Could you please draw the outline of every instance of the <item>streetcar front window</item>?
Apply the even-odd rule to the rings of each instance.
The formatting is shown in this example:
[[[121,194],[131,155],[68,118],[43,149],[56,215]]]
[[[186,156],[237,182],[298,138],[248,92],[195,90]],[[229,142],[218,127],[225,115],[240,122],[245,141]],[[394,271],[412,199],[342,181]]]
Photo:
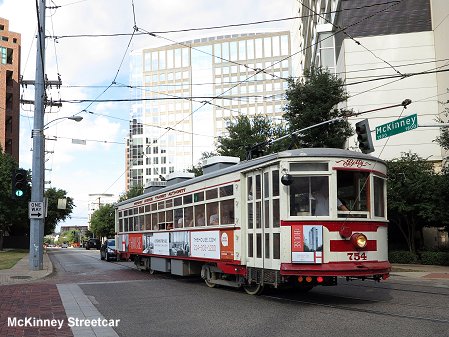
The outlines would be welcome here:
[[[349,171],[342,171],[337,171],[337,196],[339,201],[346,207],[347,211],[342,211],[339,207],[339,217],[345,217],[350,214],[353,217],[368,217],[369,207],[370,201],[369,197],[370,185],[369,172]]]
[[[326,176],[303,176],[301,177],[293,177],[293,181],[290,187],[290,216],[329,216],[329,178]]]

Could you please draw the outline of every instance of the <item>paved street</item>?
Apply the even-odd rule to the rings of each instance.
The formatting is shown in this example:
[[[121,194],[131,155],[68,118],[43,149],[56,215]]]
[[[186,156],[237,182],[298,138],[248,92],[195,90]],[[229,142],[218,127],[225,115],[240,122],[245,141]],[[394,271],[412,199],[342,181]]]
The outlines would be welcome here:
[[[306,294],[301,294],[283,290],[270,290],[259,296],[248,296],[243,291],[226,288],[207,288],[199,278],[185,278],[161,274],[152,275],[135,270],[130,262],[109,263],[99,260],[99,251],[78,249],[55,249],[48,252],[55,268],[53,274],[34,283],[0,286],[0,336],[121,336],[272,336],[347,336],[351,334],[365,336],[391,335],[391,331],[395,331],[395,336],[449,336],[449,290],[448,267],[431,267],[426,271],[395,272],[389,280],[379,283],[340,280],[338,287],[319,287]],[[65,321],[61,328],[55,327],[8,327],[8,317],[24,318],[28,317],[49,318]],[[68,326],[69,319],[86,319],[118,324],[104,327]],[[406,267],[397,265],[396,270]]]

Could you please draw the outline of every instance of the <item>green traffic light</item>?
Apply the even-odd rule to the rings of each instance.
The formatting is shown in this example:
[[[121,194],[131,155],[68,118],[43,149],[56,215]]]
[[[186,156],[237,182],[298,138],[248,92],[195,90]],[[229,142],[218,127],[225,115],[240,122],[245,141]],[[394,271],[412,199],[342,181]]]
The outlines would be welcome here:
[[[22,197],[24,194],[25,193],[21,190],[17,190],[16,189],[15,194],[17,197]]]

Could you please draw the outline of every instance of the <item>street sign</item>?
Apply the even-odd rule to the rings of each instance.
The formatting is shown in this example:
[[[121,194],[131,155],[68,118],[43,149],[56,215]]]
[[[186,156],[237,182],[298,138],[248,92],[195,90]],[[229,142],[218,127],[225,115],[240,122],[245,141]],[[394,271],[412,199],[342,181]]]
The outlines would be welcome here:
[[[44,202],[29,202],[29,218],[32,219],[43,219],[44,217]]]
[[[418,114],[414,114],[388,123],[376,127],[376,140],[378,140],[414,129],[418,128],[417,115]]]

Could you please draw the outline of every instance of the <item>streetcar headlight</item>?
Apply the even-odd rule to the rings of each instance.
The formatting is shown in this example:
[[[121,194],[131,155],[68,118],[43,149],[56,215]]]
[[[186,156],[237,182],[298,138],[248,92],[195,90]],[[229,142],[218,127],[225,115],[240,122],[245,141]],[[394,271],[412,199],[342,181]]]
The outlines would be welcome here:
[[[356,248],[364,248],[367,244],[367,238],[364,234],[360,233],[354,233],[351,237],[351,241]]]

